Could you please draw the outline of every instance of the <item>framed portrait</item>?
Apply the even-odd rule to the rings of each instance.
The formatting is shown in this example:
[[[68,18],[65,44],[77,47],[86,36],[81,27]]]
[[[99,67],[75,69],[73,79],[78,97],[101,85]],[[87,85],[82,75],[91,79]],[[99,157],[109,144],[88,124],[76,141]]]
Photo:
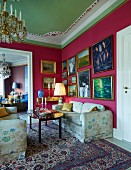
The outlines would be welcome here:
[[[56,73],[56,62],[53,61],[41,60],[41,73],[51,73],[49,74],[53,73]]]
[[[81,52],[77,54],[77,68],[80,68],[90,65],[89,51],[89,48],[86,49]]]
[[[69,59],[68,60],[68,75],[71,75],[76,73],[76,56],[73,57]]]
[[[103,77],[95,78],[93,80],[93,98],[96,99],[111,100],[115,99],[114,98],[113,92],[114,94],[113,86],[114,82],[113,84],[114,79],[113,81],[113,76],[105,76],[107,77]]]
[[[65,86],[67,86],[68,81],[66,80],[68,79],[66,79],[62,81]]]
[[[90,69],[86,69],[88,70],[84,70],[77,73],[78,81],[78,97],[85,98],[90,98],[91,94],[90,83]]]
[[[92,51],[93,67],[94,73],[102,72],[105,71],[113,69],[113,50],[112,39],[112,35],[108,37],[92,46]]]
[[[75,84],[73,85],[69,85],[68,88],[68,96],[73,97],[77,97],[77,85]]]
[[[67,68],[67,60],[66,60],[62,62],[62,70],[66,70]]]
[[[49,77],[44,77],[43,80],[43,88],[54,88],[55,86],[55,78]]]
[[[66,72],[62,72],[62,78],[67,78],[67,70]]]

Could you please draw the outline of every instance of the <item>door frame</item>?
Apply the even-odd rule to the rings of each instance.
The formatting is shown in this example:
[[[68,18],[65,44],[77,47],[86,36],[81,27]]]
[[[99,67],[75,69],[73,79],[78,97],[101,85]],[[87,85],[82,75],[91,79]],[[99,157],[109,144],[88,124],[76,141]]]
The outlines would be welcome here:
[[[117,117],[116,115],[117,123],[117,127],[118,128],[114,129],[114,137],[120,140],[123,140],[124,128],[124,109],[123,105],[124,101],[123,99],[124,93],[122,93],[124,85],[124,81],[123,77],[124,74],[123,69],[124,71],[124,66],[123,64],[125,55],[124,52],[125,49],[123,48],[124,46],[124,38],[131,34],[131,25],[127,27],[122,30],[121,29],[118,33],[117,31],[116,43],[117,42],[116,46],[117,50],[116,60],[117,59],[116,65],[117,79],[116,84],[117,82],[117,94],[116,92],[117,96]]]
[[[28,71],[28,110],[32,110],[33,108],[33,67],[32,56],[32,52],[29,51],[17,50],[5,48],[0,48],[0,51],[1,53],[10,54],[18,55],[27,57]],[[20,66],[20,63],[19,64]]]

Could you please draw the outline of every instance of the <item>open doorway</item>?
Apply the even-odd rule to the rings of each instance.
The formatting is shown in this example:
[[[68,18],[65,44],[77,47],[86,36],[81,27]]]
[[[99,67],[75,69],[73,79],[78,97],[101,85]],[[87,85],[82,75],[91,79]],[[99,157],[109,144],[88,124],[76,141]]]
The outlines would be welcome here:
[[[10,49],[6,48],[0,48],[0,52],[1,54],[3,53],[9,55],[9,54],[11,55],[12,53],[12,57],[14,55],[22,56],[26,57],[27,61],[28,69],[28,107],[29,111],[31,109],[33,109],[33,72],[32,57],[32,52],[25,51],[19,50]],[[23,61],[18,61],[21,62],[25,62]]]

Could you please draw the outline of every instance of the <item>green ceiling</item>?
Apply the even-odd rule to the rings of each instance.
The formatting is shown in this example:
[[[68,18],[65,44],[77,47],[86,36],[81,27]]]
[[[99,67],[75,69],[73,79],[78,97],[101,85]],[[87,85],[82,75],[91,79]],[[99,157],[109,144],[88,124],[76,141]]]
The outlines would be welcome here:
[[[27,32],[39,35],[43,35],[49,32],[59,31],[62,32],[66,31],[80,16],[88,7],[96,1],[94,0],[23,0],[19,1],[7,0],[7,5],[8,11],[11,3],[13,5],[13,9],[17,9],[17,13],[22,10],[22,17],[26,22]],[[32,42],[34,41],[27,40],[26,42],[43,45],[45,45],[45,43],[36,41]],[[60,46],[58,45],[52,44],[48,44],[47,42],[47,46],[52,46],[56,47],[56,45],[59,49]],[[117,2],[117,6],[124,1],[125,0],[119,0],[119,2]],[[79,34],[78,34],[74,36],[75,38],[80,35]],[[80,34],[84,31],[86,31],[84,30],[79,32],[81,33]],[[100,21],[101,17],[97,19]],[[71,42],[74,39],[72,38]]]

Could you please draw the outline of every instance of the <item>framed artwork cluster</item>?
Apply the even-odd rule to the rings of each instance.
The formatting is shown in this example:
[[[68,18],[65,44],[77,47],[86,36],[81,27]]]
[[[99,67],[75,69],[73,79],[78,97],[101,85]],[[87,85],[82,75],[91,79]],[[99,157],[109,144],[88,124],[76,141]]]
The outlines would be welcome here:
[[[112,35],[94,44],[90,49],[90,47],[87,48],[81,51],[74,56],[62,62],[62,80],[63,82],[67,88],[68,92],[68,96],[73,97],[86,98],[90,98],[102,100],[113,100],[114,98],[114,75],[109,75],[109,72],[107,72],[107,74],[104,73],[104,77],[102,73],[103,72],[112,70],[113,68],[113,39]],[[102,76],[97,76],[98,74]],[[90,51],[91,48],[91,52]]]

